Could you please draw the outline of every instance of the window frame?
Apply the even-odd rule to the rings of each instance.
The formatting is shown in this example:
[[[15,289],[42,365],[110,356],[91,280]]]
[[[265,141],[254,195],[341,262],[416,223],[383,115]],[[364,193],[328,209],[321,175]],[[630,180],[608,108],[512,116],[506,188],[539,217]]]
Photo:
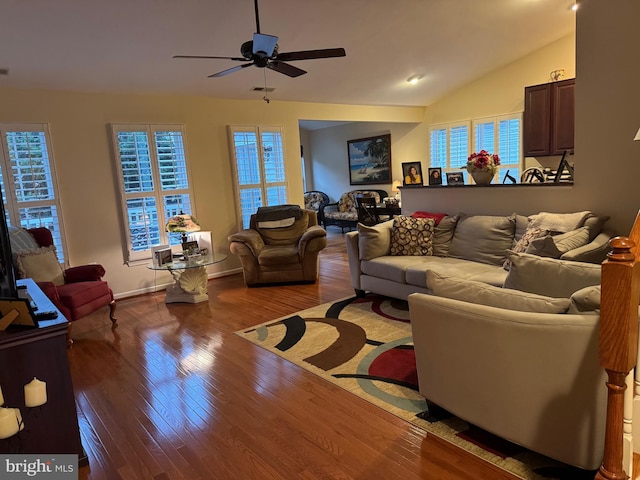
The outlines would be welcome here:
[[[147,262],[152,258],[153,247],[171,244],[169,234],[166,230],[166,220],[170,217],[166,214],[163,198],[170,195],[188,195],[191,208],[188,213],[197,218],[196,204],[186,138],[186,127],[182,124],[131,124],[111,123],[111,130],[115,168],[117,173],[122,221],[125,244],[125,263],[129,265],[136,265]],[[136,192],[126,192],[118,137],[119,132],[146,132],[149,148],[149,152],[153,190]],[[155,136],[155,132],[180,132],[182,139],[182,144],[188,187],[184,189],[162,190],[159,163]],[[150,245],[148,249],[140,250],[134,250],[129,221],[129,211],[127,207],[127,201],[131,199],[153,197],[156,203],[157,225],[159,232],[159,243]]]
[[[517,119],[519,123],[518,134],[518,163],[516,168],[513,163],[506,164],[501,164],[498,168],[498,174],[501,182],[507,170],[517,168],[518,173],[522,171],[524,162],[523,155],[522,132],[522,112],[516,112],[512,113],[483,117],[462,121],[429,125],[429,168],[438,167],[442,168],[442,172],[454,172],[462,171],[465,180],[465,184],[471,184],[470,176],[466,170],[466,165],[458,167],[452,165],[451,150],[451,129],[463,126],[467,126],[467,138],[468,142],[467,149],[467,156],[474,151],[476,151],[477,138],[476,133],[476,125],[483,123],[494,123],[493,142],[494,146],[490,153],[495,153],[500,151],[500,138],[499,125],[501,121]],[[434,164],[432,153],[434,148],[432,144],[433,132],[446,130],[446,157],[444,166],[439,162]],[[515,176],[516,180],[520,177]]]
[[[59,235],[59,239],[55,238],[57,232],[52,232],[59,262],[65,267],[69,266],[65,229],[59,191],[58,180],[52,142],[49,125],[45,123],[16,123],[6,122],[0,124],[0,167],[2,171],[2,176],[4,192],[4,203],[6,214],[11,225],[27,228],[34,228],[33,226],[21,224],[20,208],[54,207],[57,212],[57,228]],[[51,184],[47,186],[53,191],[53,199],[20,201],[17,197],[9,149],[6,136],[10,132],[32,132],[44,134]],[[40,226],[47,226],[41,223]]]
[[[280,200],[278,203],[287,203],[289,184],[288,170],[285,153],[285,134],[283,126],[267,125],[228,125],[227,127],[231,166],[232,171],[236,204],[236,213],[238,225],[242,228],[248,228],[250,213],[245,216],[243,212],[243,204],[241,194],[243,190],[260,189],[261,199],[260,207],[269,205],[268,188],[277,187],[284,187],[284,192],[285,198]],[[260,177],[259,183],[243,184],[241,186],[238,175],[238,159],[236,153],[236,146],[234,136],[235,133],[251,133],[255,134],[256,140],[256,150],[258,161]],[[276,133],[280,135],[282,156],[281,160],[284,180],[280,181],[270,182],[266,182],[267,176],[265,173],[265,163],[263,141],[263,134]]]

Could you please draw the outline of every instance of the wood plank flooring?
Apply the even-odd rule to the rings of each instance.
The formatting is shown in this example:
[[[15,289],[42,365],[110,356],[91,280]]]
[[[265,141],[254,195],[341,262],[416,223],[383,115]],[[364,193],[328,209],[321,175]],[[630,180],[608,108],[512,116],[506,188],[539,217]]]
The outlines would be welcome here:
[[[328,246],[321,254],[320,281],[314,285],[305,285],[246,288],[240,274],[209,280],[209,302],[200,304],[164,304],[164,292],[120,300],[117,309],[119,327],[112,331],[106,309],[73,324],[74,346],[68,351],[76,395],[82,440],[91,464],[80,469],[79,480],[270,479],[337,479],[341,480],[394,479],[513,479],[517,478],[425,432],[371,404],[236,336],[235,331],[303,309],[352,295],[343,235],[330,228]]]

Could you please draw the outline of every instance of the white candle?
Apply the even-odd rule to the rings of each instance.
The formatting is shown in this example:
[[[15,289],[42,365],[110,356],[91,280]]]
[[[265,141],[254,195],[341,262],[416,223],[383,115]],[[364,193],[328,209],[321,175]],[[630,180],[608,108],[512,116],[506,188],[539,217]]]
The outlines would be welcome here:
[[[0,406],[4,405],[4,398],[3,396],[1,386],[0,388]]]
[[[24,424],[22,418],[21,412],[20,412],[19,408],[14,408],[15,414],[17,421],[17,423],[19,427],[19,431],[21,431],[23,430],[25,425]]]
[[[42,405],[47,402],[46,382],[41,381],[34,377],[34,379],[30,382],[24,386],[25,402],[25,406],[30,407],[34,407]]]
[[[19,429],[16,414],[12,408],[0,408],[0,439],[8,438],[18,433]]]

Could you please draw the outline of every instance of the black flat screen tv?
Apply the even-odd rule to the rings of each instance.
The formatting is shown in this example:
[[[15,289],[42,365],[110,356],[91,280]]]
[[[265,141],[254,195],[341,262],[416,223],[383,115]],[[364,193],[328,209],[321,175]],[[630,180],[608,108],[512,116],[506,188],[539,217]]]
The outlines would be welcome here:
[[[6,220],[7,218],[3,201],[0,195],[0,215],[1,213],[0,225],[0,298],[18,298],[18,292],[13,263],[13,258],[10,241],[9,232]]]

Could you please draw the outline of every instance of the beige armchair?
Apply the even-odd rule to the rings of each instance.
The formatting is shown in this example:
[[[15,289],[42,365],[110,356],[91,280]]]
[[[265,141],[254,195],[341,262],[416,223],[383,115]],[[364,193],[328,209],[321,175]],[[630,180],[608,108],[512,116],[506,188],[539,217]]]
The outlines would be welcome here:
[[[229,236],[230,251],[239,257],[243,268],[244,279],[247,286],[288,282],[298,282],[315,283],[318,275],[318,254],[326,245],[326,231],[318,225],[316,212],[298,208],[297,218],[290,225],[272,224],[259,222],[256,214],[251,216],[250,228]]]

